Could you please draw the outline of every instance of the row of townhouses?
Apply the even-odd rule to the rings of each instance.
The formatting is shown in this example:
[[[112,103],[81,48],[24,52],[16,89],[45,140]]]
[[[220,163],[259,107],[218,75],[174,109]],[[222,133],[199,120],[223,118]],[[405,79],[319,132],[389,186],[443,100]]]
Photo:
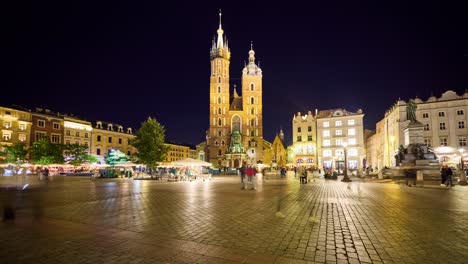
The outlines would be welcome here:
[[[54,112],[48,109],[37,108],[33,111],[20,107],[6,107],[0,106],[0,119],[1,135],[0,144],[1,149],[7,145],[11,145],[15,143],[23,143],[27,146],[31,146],[34,142],[48,135],[52,143],[63,144],[78,144],[87,146],[89,153],[97,156],[104,157],[108,154],[110,150],[119,150],[128,155],[133,155],[137,150],[129,143],[134,137],[132,128],[109,122],[99,121],[90,122],[72,115],[67,115],[62,113]],[[195,150],[188,145],[172,143],[166,143],[170,148],[166,156],[166,162],[174,161],[190,157],[195,157]]]

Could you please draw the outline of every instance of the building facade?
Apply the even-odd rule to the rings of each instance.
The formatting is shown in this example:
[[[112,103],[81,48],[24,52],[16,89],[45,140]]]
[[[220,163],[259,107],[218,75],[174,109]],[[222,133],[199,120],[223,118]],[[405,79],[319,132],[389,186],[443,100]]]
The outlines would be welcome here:
[[[424,143],[432,149],[441,162],[452,164],[458,164],[460,161],[460,152],[465,153],[468,151],[467,145],[468,135],[467,120],[468,102],[468,91],[461,95],[451,90],[445,92],[439,97],[431,96],[425,101],[416,97],[414,100],[417,105],[416,116],[417,120],[424,125]],[[372,136],[367,142],[368,148],[379,148],[372,145],[378,145],[382,150],[379,156],[375,154],[368,159],[376,160],[372,163],[375,163],[379,170],[385,166],[389,167],[396,166],[395,156],[398,151],[399,146],[405,144],[403,128],[410,122],[406,118],[406,106],[407,102],[403,100],[399,100],[388,110],[387,110],[383,119],[376,124],[376,135]]]
[[[166,154],[166,160],[164,160],[168,163],[171,162],[185,159],[190,158],[194,158],[195,154],[196,154],[196,150],[187,145],[178,144],[172,143],[165,143],[165,145],[170,148]]]
[[[292,124],[292,135],[293,143],[292,147],[293,155],[292,162],[300,166],[317,167],[317,138],[316,119],[313,115],[311,111],[307,111],[309,112],[304,116],[299,112],[293,117]]]
[[[209,113],[209,122],[210,126],[207,133],[205,157],[207,161],[218,167],[224,166],[234,168],[238,168],[245,162],[253,164],[260,162],[263,158],[263,135],[262,102],[262,71],[255,61],[255,53],[252,46],[249,52],[248,62],[242,71],[241,89],[242,93],[240,97],[235,86],[231,97],[230,82],[230,58],[231,54],[228,46],[228,42],[223,36],[224,32],[221,25],[221,13],[219,27],[217,31],[217,39],[213,41],[210,53],[210,60],[211,68],[209,102],[210,100]]]
[[[31,132],[32,118],[30,110],[8,107],[0,107],[0,123],[1,131],[0,148],[2,151],[4,146],[9,146],[16,143],[23,143],[27,146],[29,146],[31,142]]]
[[[125,128],[121,125],[107,122],[97,121],[93,123],[92,137],[91,144],[91,154],[99,156],[104,157],[112,150],[118,150],[125,154],[129,156],[135,154],[137,150],[130,144],[130,140],[134,138],[133,131],[131,127]]]
[[[64,136],[64,144],[76,144],[85,145],[88,149],[89,154],[90,152],[91,140],[92,126],[91,122],[80,119],[76,117],[68,116],[63,116]]]
[[[34,142],[39,140],[43,137],[48,137],[52,143],[59,144],[64,144],[64,121],[63,116],[48,109],[37,108],[32,114],[31,139],[31,144]]]
[[[272,143],[272,167],[280,168],[281,167],[285,167],[287,163],[287,148],[284,142],[284,134],[282,130],[281,129],[278,135],[277,133]]]
[[[364,132],[363,120],[364,114],[360,109],[356,112],[351,112],[344,109],[335,109],[331,110],[325,110],[319,111],[316,117],[317,118],[318,152],[318,163],[320,168],[329,169],[335,169],[339,171],[344,169],[345,155],[346,150],[347,164],[348,169],[362,169],[365,162],[365,155]]]

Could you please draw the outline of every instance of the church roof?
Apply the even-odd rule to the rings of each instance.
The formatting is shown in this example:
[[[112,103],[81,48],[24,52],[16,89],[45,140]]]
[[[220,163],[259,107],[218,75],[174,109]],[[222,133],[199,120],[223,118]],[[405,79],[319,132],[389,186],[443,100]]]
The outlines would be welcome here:
[[[273,141],[274,144],[275,140],[278,140],[282,145],[284,149],[287,149],[287,147],[283,140],[282,140],[278,134],[277,133]]]
[[[230,109],[228,110],[233,111],[242,111],[243,109],[242,97],[235,97],[231,99]]]

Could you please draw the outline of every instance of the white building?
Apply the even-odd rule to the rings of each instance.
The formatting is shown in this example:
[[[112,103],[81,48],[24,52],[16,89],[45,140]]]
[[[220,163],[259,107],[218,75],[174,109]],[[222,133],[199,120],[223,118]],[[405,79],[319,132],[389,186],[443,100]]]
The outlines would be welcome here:
[[[298,165],[306,166],[310,166],[317,167],[317,160],[316,156],[317,146],[317,140],[316,119],[313,115],[311,111],[307,111],[309,112],[304,116],[299,112],[293,117],[292,124],[293,129],[292,133],[293,135],[292,158],[291,162]]]
[[[467,90],[462,96],[450,90],[443,93],[439,98],[432,96],[425,101],[418,98],[414,99],[417,105],[416,116],[417,120],[424,125],[424,141],[427,146],[432,147],[441,162],[456,164],[460,163],[460,151],[467,152],[468,129],[467,127],[468,93]],[[399,100],[385,113],[385,117],[377,124],[376,134],[369,138],[367,141],[368,148],[377,148],[371,145],[378,144],[382,150],[381,153],[370,154],[368,158],[372,166],[376,166],[380,169],[384,166],[396,166],[394,157],[397,152],[400,145],[404,145],[404,139],[403,128],[409,121],[406,120],[406,102],[403,100]]]
[[[317,121],[318,160],[319,168],[325,168],[342,170],[344,169],[345,147],[347,152],[348,169],[362,169],[363,164],[365,157],[364,132],[363,119],[364,115],[360,109],[355,113],[342,109],[336,109],[332,110],[323,110],[319,111],[316,117]]]

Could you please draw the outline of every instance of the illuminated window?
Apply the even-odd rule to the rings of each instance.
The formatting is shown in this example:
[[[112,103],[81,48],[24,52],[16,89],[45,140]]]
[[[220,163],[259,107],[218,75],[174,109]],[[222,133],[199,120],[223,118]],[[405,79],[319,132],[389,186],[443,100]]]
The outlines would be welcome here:
[[[327,121],[328,122],[323,122],[323,127],[329,127],[329,122]]]
[[[11,128],[11,122],[9,122],[5,121],[4,123],[4,127],[8,129]]]
[[[465,128],[465,124],[464,121],[458,121],[458,128],[463,129],[461,128]]]
[[[348,140],[348,144],[351,145],[356,145],[356,138],[349,138]]]
[[[60,129],[60,124],[56,122],[54,122],[53,125],[53,129],[58,130]]]
[[[353,119],[351,119],[347,121],[347,124],[350,125],[355,125],[355,120]]]
[[[347,155],[350,156],[358,156],[358,152],[357,149],[350,149],[347,151]]]
[[[323,156],[326,157],[331,157],[332,155],[332,151],[330,150],[323,150]]]
[[[342,146],[343,142],[342,139],[336,139],[335,141],[335,145],[338,146]]]
[[[11,139],[11,134],[9,133],[3,133],[3,140],[8,141]]]
[[[330,140],[324,140],[323,143],[324,146],[330,146]]]
[[[335,133],[335,135],[340,136],[342,135],[342,130],[336,130]]]
[[[335,150],[335,156],[344,156],[344,150],[342,149],[339,149]]]
[[[324,138],[325,137],[329,137],[330,135],[330,131],[328,130],[324,130],[323,133]]]
[[[19,124],[19,129],[21,130],[25,130],[26,128],[26,124],[22,123]]]
[[[352,129],[348,129],[348,135],[356,135],[356,131],[355,128],[350,128]]]
[[[335,121],[335,126],[342,126],[342,121]]]
[[[445,130],[446,128],[445,123],[439,123],[439,129],[441,130]]]
[[[19,138],[18,136],[19,141],[23,142],[26,141],[26,135],[24,134],[19,134]]]

